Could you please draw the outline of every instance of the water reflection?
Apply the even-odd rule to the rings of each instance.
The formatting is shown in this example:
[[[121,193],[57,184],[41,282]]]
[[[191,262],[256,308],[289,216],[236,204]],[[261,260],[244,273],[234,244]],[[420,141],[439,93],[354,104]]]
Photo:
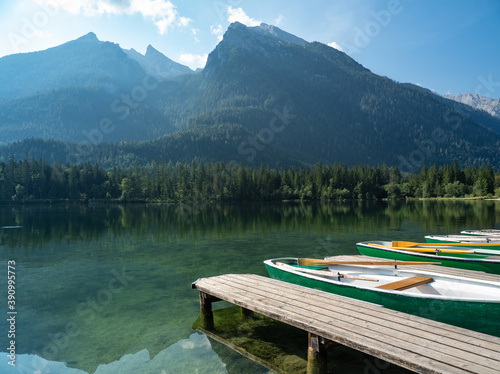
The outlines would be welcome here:
[[[195,332],[187,339],[183,339],[161,351],[151,359],[149,352],[145,349],[135,353],[122,356],[119,360],[106,364],[102,364],[97,367],[95,374],[138,373],[152,373],[163,374],[170,373],[227,374],[226,365],[212,348],[210,342],[206,336]],[[17,357],[16,367],[9,366],[2,372],[6,374],[32,373],[41,374],[88,374],[87,372],[76,368],[68,367],[67,363],[47,360],[36,355],[22,354]]]
[[[295,203],[281,204],[193,205],[121,206],[81,206],[77,207],[63,206],[53,208],[29,207],[0,208],[0,245],[11,247],[40,248],[51,242],[58,244],[74,241],[95,241],[107,234],[119,236],[126,232],[131,232],[138,238],[151,234],[153,229],[156,241],[191,238],[195,240],[204,239],[226,238],[228,235],[238,237],[257,230],[263,234],[279,229],[285,232],[310,231],[321,237],[332,231],[341,234],[353,230],[361,234],[370,233],[382,226],[392,229],[399,229],[405,221],[422,226],[427,233],[456,233],[465,227],[490,228],[500,219],[500,204],[494,201],[446,200],[426,201],[399,202],[395,201],[385,202],[362,201],[325,204],[309,204]],[[16,226],[17,230],[5,229]]]
[[[204,335],[193,334],[191,327],[199,312],[198,294],[189,287],[197,278],[229,273],[251,273],[266,275],[262,260],[284,256],[319,257],[340,254],[356,254],[355,242],[365,240],[422,240],[424,234],[453,233],[472,228],[493,228],[500,219],[500,204],[492,201],[413,201],[409,202],[353,202],[326,204],[254,204],[201,206],[64,206],[48,207],[32,206],[0,207],[0,269],[6,269],[7,260],[16,260],[16,305],[18,313],[16,345],[19,362],[37,362],[52,373],[83,373],[133,372],[134,365],[145,365],[139,372],[204,372],[204,366],[199,359],[206,357],[213,372],[241,373],[241,366],[235,366],[236,357],[232,356],[217,358],[207,345]],[[188,364],[194,364],[189,370],[174,370],[161,365],[176,365],[175,352]],[[0,293],[0,313],[6,315],[6,292]],[[6,277],[0,277],[0,290],[7,290]],[[0,365],[0,373],[9,369],[5,359]],[[7,226],[23,226],[17,229],[3,228]]]

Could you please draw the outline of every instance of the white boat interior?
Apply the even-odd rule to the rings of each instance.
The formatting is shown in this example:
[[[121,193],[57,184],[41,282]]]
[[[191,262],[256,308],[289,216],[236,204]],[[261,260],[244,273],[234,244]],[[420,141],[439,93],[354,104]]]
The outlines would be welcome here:
[[[418,297],[427,297],[451,300],[451,299],[487,302],[500,302],[500,282],[484,281],[439,274],[431,271],[419,271],[405,270],[403,265],[396,268],[392,266],[350,265],[329,265],[320,270],[315,270],[293,266],[293,258],[277,259],[265,261],[266,263],[301,276],[319,279],[328,282],[345,284],[356,287],[368,289],[376,289],[382,292],[398,292]],[[405,283],[411,287],[401,290],[391,285]],[[420,282],[415,282],[414,286],[410,285],[416,277]]]
[[[429,235],[424,237],[427,239],[436,240],[443,240],[452,242],[469,243],[500,243],[500,236],[478,236],[456,235]]]
[[[488,236],[500,236],[500,230],[496,229],[485,229],[483,230],[465,230],[461,231],[461,234],[468,235]]]

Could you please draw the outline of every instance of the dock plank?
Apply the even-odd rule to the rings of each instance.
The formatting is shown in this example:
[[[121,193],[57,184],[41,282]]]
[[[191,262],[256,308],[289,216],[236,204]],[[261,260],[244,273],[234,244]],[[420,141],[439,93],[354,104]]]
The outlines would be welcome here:
[[[500,338],[463,329],[384,308],[377,305],[250,274],[241,275],[229,274],[222,276],[201,279],[194,285],[198,290],[269,317],[302,329],[336,342],[417,372],[428,373],[464,373],[468,372],[497,373],[500,366]]]

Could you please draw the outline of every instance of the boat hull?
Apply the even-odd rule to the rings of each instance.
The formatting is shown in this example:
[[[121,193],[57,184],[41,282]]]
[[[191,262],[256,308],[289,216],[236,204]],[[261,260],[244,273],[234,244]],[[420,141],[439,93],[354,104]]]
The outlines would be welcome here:
[[[495,261],[486,259],[486,256],[471,254],[465,254],[458,257],[457,254],[442,254],[436,255],[431,253],[413,252],[394,250],[389,250],[384,248],[374,247],[360,243],[356,244],[359,253],[362,255],[387,259],[406,261],[418,261],[441,262],[440,266],[452,267],[469,270],[481,271],[494,274],[500,274],[500,260]]]
[[[325,281],[314,277],[303,276],[266,264],[267,270],[271,278],[352,298],[384,306],[384,307],[402,312],[419,316],[441,322],[493,335],[500,336],[500,321],[498,317],[500,312],[500,303],[491,303],[449,300],[442,300],[412,296],[399,291],[389,292],[381,292],[376,290],[354,287],[346,283]]]

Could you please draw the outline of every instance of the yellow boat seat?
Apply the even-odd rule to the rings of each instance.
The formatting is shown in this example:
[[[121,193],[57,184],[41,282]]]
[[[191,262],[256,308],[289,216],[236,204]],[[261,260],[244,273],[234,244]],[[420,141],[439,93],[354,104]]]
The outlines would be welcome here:
[[[415,276],[407,278],[394,282],[389,283],[384,285],[378,286],[375,288],[402,291],[414,287],[415,287],[432,282],[433,278]]]

